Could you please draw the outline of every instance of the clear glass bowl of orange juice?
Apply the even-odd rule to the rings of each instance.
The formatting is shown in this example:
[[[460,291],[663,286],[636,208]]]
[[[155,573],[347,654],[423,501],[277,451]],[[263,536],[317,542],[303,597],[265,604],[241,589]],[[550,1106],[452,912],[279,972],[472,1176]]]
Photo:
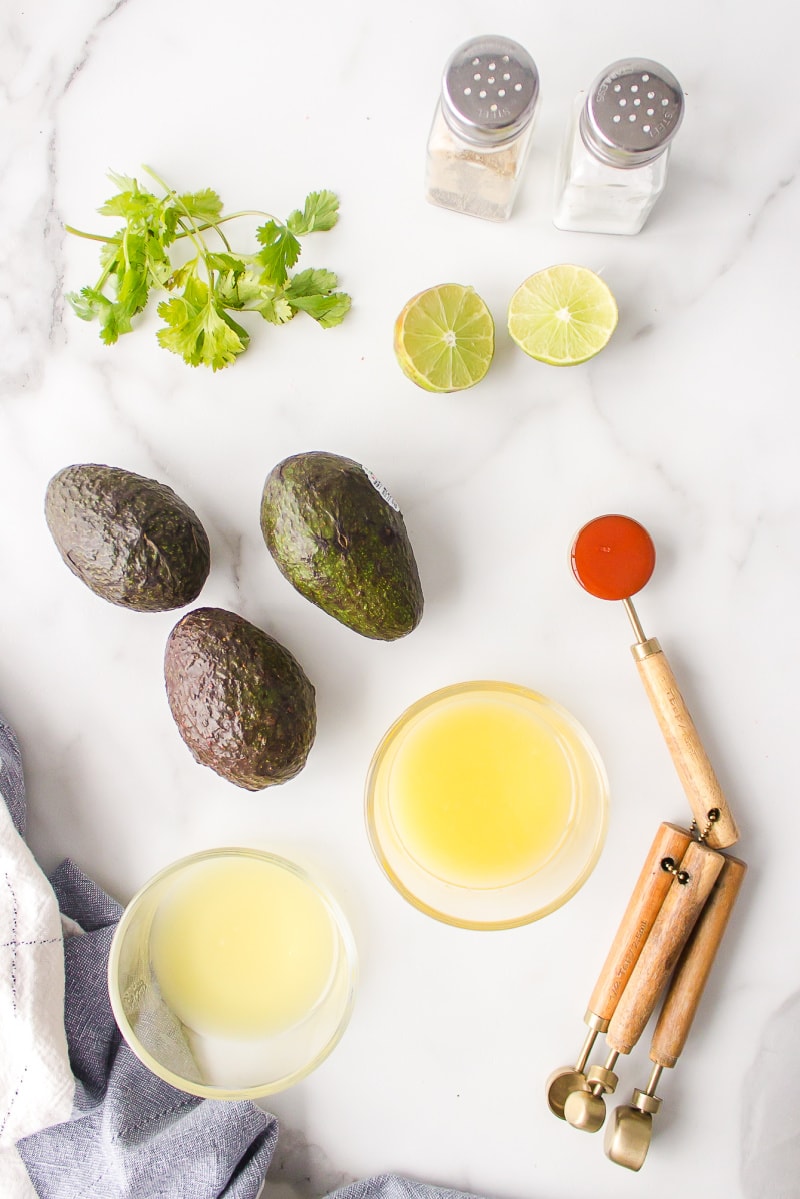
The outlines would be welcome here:
[[[590,736],[571,714],[549,698],[516,684],[492,681],[468,681],[437,690],[410,706],[390,727],[373,755],[366,784],[366,817],[370,843],[385,874],[403,896],[423,912],[446,923],[474,929],[502,929],[527,924],[559,908],[584,884],[598,860],[605,838],[608,804],[608,783],[604,765]]]
[[[216,1099],[258,1098],[287,1088],[315,1069],[338,1043],[350,1018],[356,986],[356,951],[348,925],[336,902],[304,869],[280,856],[252,849],[224,848],[198,853],[175,862],[151,879],[129,903],[113,936],[107,977],[112,1008],[123,1037],[142,1062],[160,1077],[185,1092]]]

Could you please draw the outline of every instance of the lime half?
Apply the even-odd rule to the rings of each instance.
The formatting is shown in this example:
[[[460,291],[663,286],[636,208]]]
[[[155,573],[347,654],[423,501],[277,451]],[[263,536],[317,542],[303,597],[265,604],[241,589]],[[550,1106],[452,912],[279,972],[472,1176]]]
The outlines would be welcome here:
[[[513,341],[532,358],[551,365],[568,366],[582,363],[593,357],[606,346],[618,323],[617,303],[607,284],[588,268],[571,265],[556,265],[535,273],[523,282],[511,298],[508,311],[508,330]]]
[[[394,330],[394,349],[399,364],[407,377],[423,389],[433,392],[452,392],[468,388],[479,382],[487,372],[494,353],[494,322],[486,305],[472,287],[456,284],[443,284],[418,293],[405,306],[396,320]]]

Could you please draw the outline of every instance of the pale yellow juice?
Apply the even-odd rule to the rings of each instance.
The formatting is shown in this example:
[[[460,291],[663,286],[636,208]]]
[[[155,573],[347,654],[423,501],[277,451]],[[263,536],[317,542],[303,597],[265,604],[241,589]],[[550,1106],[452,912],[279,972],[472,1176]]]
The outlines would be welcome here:
[[[188,1028],[204,1036],[240,1039],[266,1037],[299,1023],[322,998],[329,987],[335,965],[336,941],[334,925],[321,897],[303,879],[265,859],[243,857],[201,861],[179,878],[159,906],[150,937],[151,966],[165,1003]]]
[[[570,823],[575,785],[569,756],[553,725],[540,718],[523,698],[513,695],[464,694],[454,695],[416,716],[398,739],[388,779],[389,811],[398,837],[407,852],[424,869],[448,883],[471,888],[503,887],[527,878],[551,859],[562,843]]]

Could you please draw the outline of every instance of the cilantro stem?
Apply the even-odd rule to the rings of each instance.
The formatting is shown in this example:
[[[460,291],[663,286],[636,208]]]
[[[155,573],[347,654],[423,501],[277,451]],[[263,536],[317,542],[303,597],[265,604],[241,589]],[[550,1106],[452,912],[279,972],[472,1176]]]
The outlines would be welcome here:
[[[284,226],[285,222],[280,220],[272,214],[261,210],[242,210],[232,213],[226,214],[218,219],[214,224],[220,224],[224,222],[248,216],[264,217]]]
[[[222,216],[216,221],[195,225],[193,230],[185,229],[176,235],[175,240],[193,236],[192,232],[202,233],[212,228],[219,231],[218,226],[229,221],[249,216],[262,217],[281,225],[286,224],[272,214],[261,210],[243,210]],[[108,244],[120,244],[121,238],[90,233],[66,224],[63,227],[66,232],[82,238]],[[220,236],[225,243],[226,247],[230,252],[231,247],[220,230]],[[170,195],[176,195],[168,190]]]
[[[118,237],[111,237],[89,233],[75,228],[66,224],[64,226],[65,231],[73,235],[86,239],[108,244],[120,244],[121,239]]]
[[[174,189],[169,186],[164,179],[160,177],[154,169],[143,163],[143,170],[153,178],[162,188],[166,192],[171,195],[175,195]]]
[[[222,231],[218,228],[218,223],[214,223],[213,226],[208,227],[213,227],[222,241],[227,251],[231,254],[231,246],[228,240]]]

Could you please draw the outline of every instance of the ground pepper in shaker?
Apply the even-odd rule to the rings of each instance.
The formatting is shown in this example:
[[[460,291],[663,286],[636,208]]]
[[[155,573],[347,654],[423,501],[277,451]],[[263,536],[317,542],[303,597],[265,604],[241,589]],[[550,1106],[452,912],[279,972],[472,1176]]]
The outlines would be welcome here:
[[[441,207],[490,220],[503,221],[510,217],[528,152],[539,95],[539,76],[535,63],[526,50],[515,41],[499,36],[480,36],[461,44],[450,57],[443,72],[441,95],[436,108],[427,146],[426,179],[426,199]]]
[[[636,235],[641,230],[665,186],[671,143],[684,115],[684,98],[679,83],[666,68],[650,60],[637,58],[615,61],[594,82],[588,93],[579,93],[563,145],[556,180],[554,225],[565,230]]]

